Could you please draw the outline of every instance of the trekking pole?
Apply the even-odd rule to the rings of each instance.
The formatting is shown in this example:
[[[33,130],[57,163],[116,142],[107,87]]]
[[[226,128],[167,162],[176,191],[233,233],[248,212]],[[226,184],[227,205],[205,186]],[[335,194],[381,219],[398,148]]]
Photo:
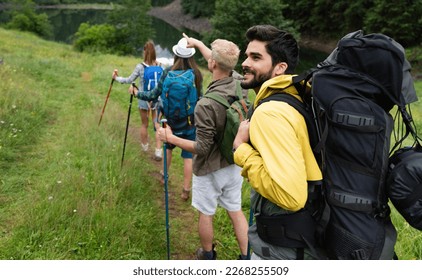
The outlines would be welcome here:
[[[114,79],[112,78],[109,88],[106,98],[104,105],[102,109],[101,115],[99,121],[98,126],[100,125],[105,109],[106,106],[110,95],[111,91],[114,81]],[[114,74],[115,73],[118,71],[114,70]]]
[[[128,132],[129,123],[130,119],[131,109],[133,98],[133,94],[130,94],[130,99],[128,111],[128,115],[126,124],[126,128],[125,133],[124,142],[122,154],[121,163],[121,168],[123,165],[124,157],[126,145],[127,136]],[[137,91],[138,89],[135,84],[136,83],[132,83],[132,87],[134,87]]]
[[[167,247],[167,257],[169,261],[170,259],[170,242],[169,221],[169,216],[168,195],[168,180],[167,159],[167,146],[166,142],[163,142],[163,165],[164,181],[165,201],[166,221],[166,227]],[[162,119],[161,121],[163,129],[164,128],[166,128],[167,120],[168,119]]]

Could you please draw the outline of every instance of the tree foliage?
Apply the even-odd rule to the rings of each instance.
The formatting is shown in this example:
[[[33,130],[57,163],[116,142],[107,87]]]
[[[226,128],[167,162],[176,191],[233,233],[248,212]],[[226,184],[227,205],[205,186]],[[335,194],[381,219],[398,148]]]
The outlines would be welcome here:
[[[182,9],[185,14],[189,14],[193,16],[192,17],[196,18],[201,17],[211,17],[214,13],[216,0],[182,0],[181,3]]]
[[[205,37],[204,41],[209,42],[216,38],[224,38],[232,41],[238,44],[241,49],[244,50],[246,45],[244,34],[248,27],[259,24],[271,24],[295,34],[298,38],[298,33],[292,21],[285,18],[281,12],[285,5],[278,0],[245,1],[243,0],[216,0],[215,13],[211,20],[213,28],[212,32]]]
[[[417,46],[422,43],[422,36],[419,36],[422,30],[422,0],[402,0],[390,1],[376,0],[372,1],[366,0],[349,1],[345,0],[298,0],[294,1],[280,0],[181,0],[183,11],[195,17],[209,17],[214,30],[205,35],[203,40],[207,43],[218,37],[226,38],[235,42],[242,48],[244,47],[244,34],[248,27],[257,24],[271,24],[294,33],[299,40],[299,34],[308,35],[317,38],[339,39],[347,33],[360,29],[367,33],[383,33],[393,38],[407,48]],[[173,0],[118,0],[113,2],[116,8],[112,12],[107,23],[115,27],[115,38],[119,36],[120,51],[126,54],[135,54],[148,38],[153,38],[154,34],[151,24],[151,18],[146,14],[152,5],[165,5]],[[5,0],[1,3],[12,3],[21,5],[20,10],[13,9],[7,16],[9,22],[6,27],[34,32],[46,38],[51,35],[51,27],[46,16],[36,13],[33,3],[42,4],[73,4],[92,3],[92,0]],[[110,0],[96,0],[95,3],[110,3]]]
[[[400,1],[388,2],[380,0],[376,0],[372,9],[367,12],[364,24],[365,29],[369,32],[380,32],[394,38],[405,46],[411,46],[421,42],[422,22],[422,1]]]
[[[362,0],[351,1],[343,0],[303,0],[291,1],[283,0],[279,1],[265,0],[261,1],[245,0],[230,0],[226,1],[216,0],[214,14],[211,19],[214,31],[207,38],[221,37],[238,40],[249,26],[261,23],[272,24],[280,28],[290,30],[315,37],[338,39],[350,32],[361,29],[366,33],[383,33],[393,38],[404,46],[409,47],[419,45],[422,41],[421,33],[422,25],[422,0],[406,0],[388,1],[378,0],[374,1]],[[195,2],[188,0],[182,0],[186,2]],[[243,28],[242,32],[238,31]]]
[[[105,53],[111,53],[123,55],[136,55],[141,47],[147,40],[153,36],[153,30],[151,26],[151,17],[146,14],[151,6],[150,1],[124,0],[122,5],[111,11],[106,24],[96,25],[82,24],[75,35],[74,46],[77,50],[84,51],[97,51]]]
[[[48,19],[47,14],[43,13],[37,14],[35,10],[35,4],[30,0],[15,0],[9,2],[12,4],[11,8],[8,12],[8,16],[10,19],[5,26],[6,28],[19,30],[31,32],[36,34],[42,37],[48,39],[52,37],[53,31],[52,27]]]
[[[107,0],[33,0],[35,4],[43,5],[47,5],[68,4],[94,4],[92,3],[101,4],[111,4],[109,3],[117,4],[121,4],[125,1],[123,0],[117,0],[113,1]],[[163,6],[172,2],[174,0],[151,0],[152,7],[153,6]],[[146,1],[140,0],[137,2],[144,2]],[[11,0],[5,0],[7,2]]]
[[[122,7],[112,10],[110,14],[107,22],[115,27],[120,36],[123,40],[118,42],[122,45],[127,45],[131,50],[126,54],[136,54],[139,48],[143,46],[148,39],[154,36],[154,31],[152,27],[152,19],[147,13],[151,7],[151,0],[144,1],[134,0],[123,0]]]
[[[327,37],[337,39],[350,32],[361,29],[368,33],[383,33],[395,39],[406,47],[415,46],[422,42],[422,37],[419,36],[422,26],[422,0],[408,0],[386,1],[381,0],[371,1],[365,0],[347,1],[343,0],[339,1],[335,0],[318,0],[314,1],[306,0],[289,1],[283,0],[288,4],[283,11],[286,17],[295,21],[299,27],[301,34],[313,35],[317,37]]]

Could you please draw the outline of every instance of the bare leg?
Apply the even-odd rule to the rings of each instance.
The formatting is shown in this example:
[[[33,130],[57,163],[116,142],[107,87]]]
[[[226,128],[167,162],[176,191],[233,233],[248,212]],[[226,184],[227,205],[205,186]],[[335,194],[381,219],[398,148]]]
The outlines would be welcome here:
[[[232,222],[235,233],[239,246],[242,255],[247,255],[248,237],[247,233],[248,231],[248,224],[243,212],[240,210],[238,211],[227,211],[228,214]]]
[[[161,149],[162,147],[162,143],[159,138],[157,133],[155,133],[155,139],[156,145],[156,149]],[[152,110],[151,113],[151,115],[154,125],[157,121],[157,110]],[[157,130],[157,127],[156,128]]]
[[[184,159],[184,180],[181,197],[184,201],[187,201],[189,199],[191,187],[192,173],[192,159]]]
[[[192,160],[191,158],[188,158],[184,159],[184,183],[183,187],[185,190],[189,190],[191,189],[192,171]]]
[[[160,161],[162,158],[162,143],[159,138],[158,135],[157,131],[156,130],[155,133],[155,146],[154,159],[158,161]],[[151,110],[151,116],[154,128],[157,130],[159,128],[159,124],[157,122],[157,110],[155,109],[156,110]]]
[[[141,131],[140,129],[141,144],[145,146],[142,146],[147,148],[143,150],[145,151],[147,150],[148,138],[148,110],[140,109],[139,108],[141,119]]]
[[[169,172],[172,159],[172,150],[168,149],[167,150],[167,154],[166,152],[167,158],[167,171]]]
[[[213,237],[213,216],[206,215],[200,212],[199,213],[199,221],[198,228],[201,245],[203,250],[207,251],[211,251],[212,249]]]
[[[166,149],[166,154],[167,160],[166,158],[167,164],[167,175],[168,177],[170,172],[170,168],[172,157],[172,150],[170,149]],[[163,168],[160,172],[162,176],[161,179],[161,183],[164,184],[164,161],[162,162],[163,164]]]

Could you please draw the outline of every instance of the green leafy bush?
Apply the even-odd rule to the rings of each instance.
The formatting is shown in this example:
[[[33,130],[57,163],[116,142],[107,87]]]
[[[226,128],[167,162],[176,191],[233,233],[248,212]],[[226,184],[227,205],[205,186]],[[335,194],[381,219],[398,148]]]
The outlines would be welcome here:
[[[29,0],[25,5],[12,8],[11,12],[11,20],[6,24],[6,28],[18,30],[31,32],[36,34],[46,39],[52,38],[53,31],[52,27],[49,21],[47,14],[43,13],[37,14],[33,5]]]
[[[112,53],[115,51],[116,39],[116,28],[110,24],[94,25],[91,26],[89,23],[82,23],[78,30],[75,34],[75,38],[73,46],[77,50],[82,52],[84,51],[91,52]]]

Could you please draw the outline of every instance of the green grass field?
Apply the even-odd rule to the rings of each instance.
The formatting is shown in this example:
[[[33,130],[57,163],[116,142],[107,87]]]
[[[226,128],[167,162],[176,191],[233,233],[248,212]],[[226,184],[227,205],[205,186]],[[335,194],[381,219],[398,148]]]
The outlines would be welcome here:
[[[0,30],[0,259],[7,260],[91,260],[143,259],[148,260],[166,259],[166,236],[163,188],[158,179],[160,167],[150,156],[140,153],[138,132],[140,125],[140,118],[135,105],[132,106],[131,122],[123,168],[120,163],[129,102],[126,85],[114,84],[100,127],[98,122],[110,83],[113,69],[118,68],[121,75],[130,75],[139,58],[79,53],[72,50],[71,46],[42,40],[31,34]],[[176,148],[170,176],[170,199],[175,202],[170,208],[171,259],[192,259],[194,250],[199,246],[196,212],[188,203],[181,203],[179,198],[182,176],[182,164]],[[396,249],[399,259],[422,259],[422,233],[410,227],[394,210],[393,219],[399,233]],[[220,209],[215,216],[216,229],[215,233],[219,259],[236,259],[238,254],[237,244],[227,215]],[[413,114],[418,121],[418,126],[422,132],[422,110],[420,101],[414,105]],[[249,208],[249,186],[245,183],[243,203],[244,212],[247,217]],[[210,82],[210,74],[203,68],[205,76],[204,87]],[[420,96],[422,83],[416,84]]]

